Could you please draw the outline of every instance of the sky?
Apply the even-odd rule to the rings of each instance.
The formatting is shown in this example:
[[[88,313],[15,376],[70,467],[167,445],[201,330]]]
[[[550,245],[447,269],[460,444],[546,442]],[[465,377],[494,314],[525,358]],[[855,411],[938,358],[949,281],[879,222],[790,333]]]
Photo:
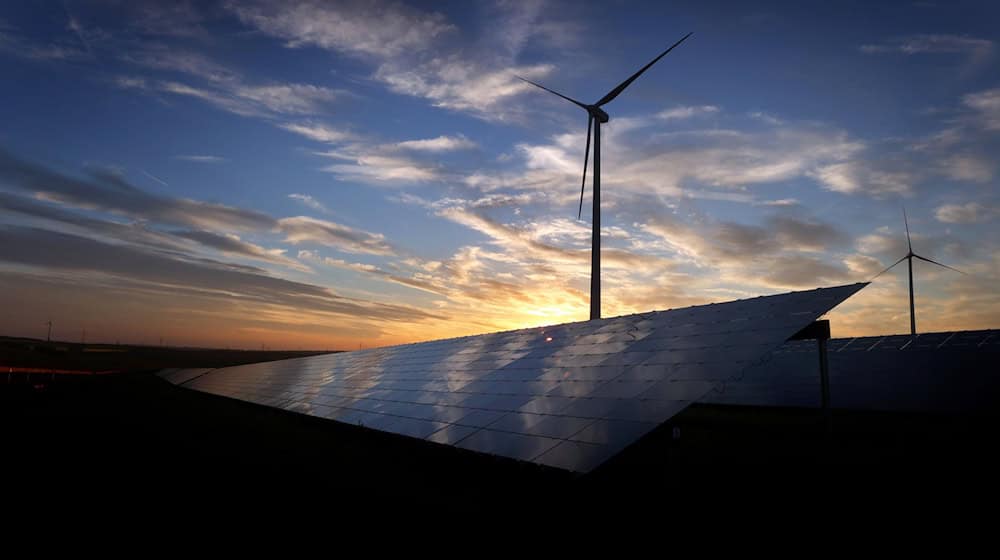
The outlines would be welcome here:
[[[575,321],[589,317],[591,184],[588,177],[581,219],[577,219],[587,122],[584,110],[517,79],[518,75],[590,104],[687,33],[695,33],[607,105],[611,121],[602,127],[602,300],[606,317],[870,280],[906,253],[905,206],[915,253],[965,272],[914,262],[918,332],[1000,327],[1000,5],[995,2],[582,2],[547,0],[461,2],[311,1],[160,2],[67,0],[2,4],[0,15],[0,335],[45,337],[48,320],[56,339],[192,346],[353,349]],[[909,330],[905,261],[829,315],[834,337],[898,333]]]

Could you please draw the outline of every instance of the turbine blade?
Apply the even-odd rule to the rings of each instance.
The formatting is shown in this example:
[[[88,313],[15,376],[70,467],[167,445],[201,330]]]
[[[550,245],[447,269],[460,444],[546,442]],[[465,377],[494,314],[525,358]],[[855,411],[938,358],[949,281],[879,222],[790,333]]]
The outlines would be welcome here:
[[[906,214],[905,210],[905,206],[903,206],[904,224],[905,225],[909,252],[912,254],[912,248],[909,229],[908,228],[908,223]]]
[[[894,263],[877,274],[868,281],[873,281],[880,276],[902,262],[909,257],[905,256]]]
[[[914,257],[924,261],[930,263],[958,272],[964,275],[967,273],[947,265],[942,264],[927,258],[914,254]]]
[[[519,76],[517,78],[527,83],[537,87],[558,96],[579,106],[587,110],[587,105],[543,86]]]
[[[595,104],[599,107],[611,101],[615,98],[635,80],[643,73],[682,42],[692,35],[692,31],[679,40],[650,62],[634,74],[611,91]]]
[[[588,126],[583,173],[583,177],[581,185],[581,193],[578,214],[578,220],[582,218],[582,205],[583,201],[586,177],[587,168],[590,149],[591,132],[593,121],[593,116],[588,115]]]

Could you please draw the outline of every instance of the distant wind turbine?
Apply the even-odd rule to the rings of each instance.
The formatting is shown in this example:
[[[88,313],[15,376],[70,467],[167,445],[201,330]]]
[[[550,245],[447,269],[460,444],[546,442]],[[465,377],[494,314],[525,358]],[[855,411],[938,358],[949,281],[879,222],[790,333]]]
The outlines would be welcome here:
[[[873,280],[902,262],[904,260],[908,260],[909,276],[909,300],[910,318],[911,336],[916,336],[914,301],[913,272],[912,259],[916,258],[924,261],[933,264],[964,274],[964,272],[954,268],[913,253],[905,208],[903,208],[904,223],[906,231],[908,248],[908,253],[893,264],[880,272],[871,280]]]
[[[658,56],[608,93],[594,104],[588,105],[521,77],[519,79],[564,99],[588,111],[588,129],[578,219],[582,216],[582,207],[592,128],[594,137],[593,186],[592,250],[591,277],[590,320],[599,319],[601,315],[600,294],[600,133],[600,124],[608,122],[610,117],[601,107],[614,99],[642,74],[692,34],[688,33]]]

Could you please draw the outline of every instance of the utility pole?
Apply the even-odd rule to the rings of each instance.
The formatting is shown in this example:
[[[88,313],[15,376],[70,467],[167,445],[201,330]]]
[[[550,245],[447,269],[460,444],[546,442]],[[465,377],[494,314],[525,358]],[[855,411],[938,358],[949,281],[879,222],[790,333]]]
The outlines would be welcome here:
[[[46,342],[50,342],[51,341],[51,337],[52,321],[50,320],[46,323],[48,327],[47,336]]]

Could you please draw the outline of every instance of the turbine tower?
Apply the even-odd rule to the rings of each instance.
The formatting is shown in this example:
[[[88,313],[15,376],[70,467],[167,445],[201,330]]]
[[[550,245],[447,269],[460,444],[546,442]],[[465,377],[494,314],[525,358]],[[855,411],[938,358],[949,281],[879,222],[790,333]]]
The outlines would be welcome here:
[[[689,33],[683,37],[595,103],[588,105],[521,77],[519,79],[577,105],[588,113],[588,127],[578,220],[582,215],[582,207],[591,137],[591,131],[593,130],[594,142],[592,224],[592,244],[590,318],[592,320],[601,318],[600,267],[600,128],[602,123],[607,123],[610,117],[601,107],[614,99],[642,74],[692,34]]]
[[[893,264],[882,271],[872,278],[873,280],[894,267],[904,260],[908,260],[909,286],[909,299],[910,321],[911,336],[916,336],[915,319],[914,297],[913,276],[913,259],[915,258],[933,264],[964,274],[964,272],[954,268],[913,253],[905,208],[903,208],[904,224],[906,231],[908,249],[908,253]]]

